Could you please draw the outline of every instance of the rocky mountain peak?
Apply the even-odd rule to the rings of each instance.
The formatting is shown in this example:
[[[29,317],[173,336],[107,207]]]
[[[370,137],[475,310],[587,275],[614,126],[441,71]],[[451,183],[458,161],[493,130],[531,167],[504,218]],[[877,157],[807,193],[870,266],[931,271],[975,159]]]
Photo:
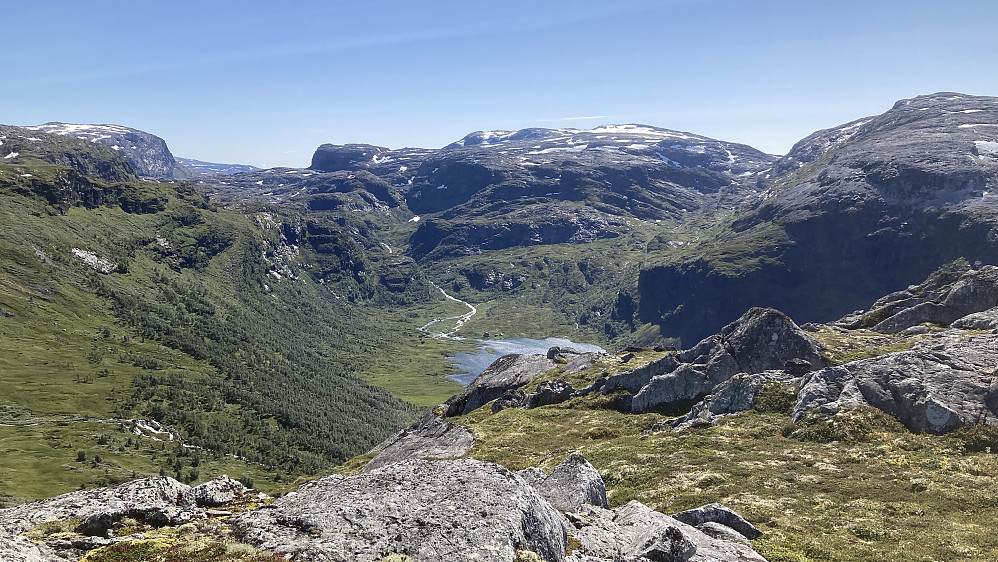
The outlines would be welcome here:
[[[126,158],[139,175],[161,180],[188,179],[196,175],[175,160],[166,143],[162,138],[143,131],[113,124],[74,124],[58,122],[49,122],[38,126],[24,127],[30,130],[71,137],[108,146]]]

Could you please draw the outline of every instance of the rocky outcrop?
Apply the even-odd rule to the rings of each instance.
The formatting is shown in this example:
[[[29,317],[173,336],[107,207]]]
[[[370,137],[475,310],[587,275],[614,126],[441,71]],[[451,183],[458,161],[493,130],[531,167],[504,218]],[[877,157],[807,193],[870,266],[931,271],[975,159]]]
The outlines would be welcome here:
[[[37,131],[72,137],[104,145],[124,156],[136,171],[142,176],[164,180],[180,180],[193,178],[195,174],[176,161],[162,138],[143,131],[117,125],[87,125],[51,122],[43,125],[26,128]]]
[[[733,530],[747,539],[756,539],[762,536],[762,532],[731,509],[719,503],[714,503],[674,514],[672,517],[679,521],[698,528],[709,523],[718,524]]]
[[[599,380],[578,394],[585,394],[597,390],[607,395],[620,387],[632,395],[625,402],[625,407],[635,413],[664,404],[675,404],[698,399],[711,392],[713,388],[739,373],[759,373],[766,370],[783,369],[790,363],[794,370],[801,370],[801,365],[823,366],[824,362],[818,353],[822,347],[816,340],[797,327],[789,317],[774,309],[752,308],[736,321],[723,328],[717,335],[704,339],[691,349],[665,357],[635,370]]]
[[[577,511],[584,503],[604,508],[608,507],[605,485],[597,470],[583,457],[577,454],[571,454],[548,475],[542,481],[530,483],[550,504],[560,511],[566,512]],[[532,474],[528,476],[532,479],[536,475]]]
[[[983,311],[969,314],[953,322],[950,327],[971,330],[993,330],[998,328],[998,307]]]
[[[181,511],[184,495],[190,493],[191,488],[169,477],[151,477],[136,480],[114,487],[72,492],[48,499],[28,503],[0,510],[0,532],[18,534],[30,529],[40,523],[48,521],[62,521],[76,519],[85,520],[92,517],[104,517],[109,519],[157,514],[166,514],[168,519]]]
[[[795,422],[812,410],[832,414],[846,408],[870,405],[896,416],[912,431],[942,433],[967,425],[998,425],[998,382],[995,378],[995,370],[998,366],[998,336],[991,334],[968,336],[958,331],[949,331],[917,343],[909,350],[824,369],[804,377],[793,412]]]
[[[432,461],[410,460],[353,477],[325,476],[283,496],[265,508],[235,516],[230,520],[237,534],[245,541],[264,549],[285,553],[292,560],[377,561],[390,554],[405,554],[423,562],[465,559],[505,562],[513,559],[517,550],[531,550],[550,562],[564,559],[566,539],[560,516],[541,496],[516,475],[495,464],[463,459],[454,461]]]
[[[777,382],[788,385],[793,385],[800,379],[788,371],[765,371],[757,374],[739,374],[713,388],[710,394],[691,408],[690,412],[668,423],[676,429],[680,430],[695,426],[711,424],[722,416],[747,410],[752,407],[756,396],[766,382]]]
[[[464,415],[501,396],[509,390],[519,388],[538,375],[555,367],[555,363],[543,355],[528,355],[510,354],[501,357],[495,361],[471,382],[465,391],[446,402],[447,408],[446,415],[450,417]]]
[[[950,325],[971,314],[981,313],[998,306],[998,266],[984,266],[978,269],[936,272],[921,284],[888,295],[875,302],[870,311],[841,320],[838,325],[849,328],[870,328],[881,333],[897,333],[926,322],[944,325]],[[985,316],[967,320],[953,327],[990,325]]]
[[[240,498],[249,491],[242,483],[226,475],[217,478],[194,487],[183,494],[181,502],[184,507],[219,507],[230,503]]]
[[[695,342],[751,306],[769,306],[783,311],[799,322],[829,322],[882,296],[920,281],[942,265],[961,257],[998,265],[998,216],[994,212],[998,179],[998,156],[992,135],[998,122],[998,98],[943,92],[899,101],[887,112],[816,133],[800,141],[771,171],[772,177],[759,183],[766,200],[745,212],[720,239],[705,237],[686,261],[647,267],[639,275],[639,321],[658,324],[662,333]]]
[[[63,559],[54,552],[44,545],[38,544],[22,536],[6,536],[0,535],[0,560],[7,562],[49,562]]]
[[[363,467],[362,472],[367,472],[386,465],[410,459],[454,459],[464,456],[471,448],[474,442],[474,436],[465,428],[457,424],[445,421],[443,417],[430,411],[420,419],[385,442],[376,456]]]
[[[572,532],[582,546],[565,559],[572,562],[595,562],[623,560],[631,560],[727,562],[765,562],[765,559],[744,542],[715,538],[692,526],[653,510],[637,501],[633,501],[613,511],[587,505],[570,519],[575,528]]]

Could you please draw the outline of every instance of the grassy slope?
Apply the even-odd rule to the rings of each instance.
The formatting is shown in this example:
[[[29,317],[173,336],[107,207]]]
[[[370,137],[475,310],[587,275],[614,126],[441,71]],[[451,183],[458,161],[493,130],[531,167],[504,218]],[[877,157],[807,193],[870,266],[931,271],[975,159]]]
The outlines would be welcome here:
[[[619,396],[589,397],[527,411],[510,408],[493,415],[487,406],[454,421],[469,426],[477,439],[469,457],[496,462],[514,470],[537,465],[550,470],[570,452],[580,452],[595,465],[605,480],[611,505],[619,506],[634,498],[668,514],[719,500],[735,509],[766,532],[753,546],[771,561],[884,561],[987,560],[998,558],[998,543],[990,524],[998,515],[998,442],[991,432],[975,440],[973,432],[946,436],[912,434],[892,418],[870,408],[830,417],[811,417],[795,427],[788,416],[792,395],[769,388],[758,409],[725,418],[714,426],[681,432],[648,431],[653,424],[669,417],[671,412],[625,414],[614,408]],[[846,361],[850,352],[872,357],[912,342],[871,339],[870,334],[821,332],[818,336]],[[572,377],[576,387],[604,371],[619,372],[662,355],[646,351],[625,366],[610,360]],[[367,457],[356,458],[339,469],[346,474],[361,468]],[[531,383],[562,376],[556,368]]]
[[[64,212],[27,192],[41,184],[54,183],[63,169],[53,166],[2,165],[0,217],[0,372],[0,502],[9,503],[161,472],[199,482],[221,473],[250,478],[263,490],[297,470],[274,457],[262,457],[262,465],[225,454],[241,447],[267,454],[260,430],[285,432],[278,421],[228,393],[238,389],[219,368],[209,353],[199,359],[158,337],[142,337],[143,326],[124,321],[111,296],[123,294],[162,312],[183,311],[195,327],[211,321],[248,343],[239,345],[249,354],[264,341],[237,320],[258,317],[257,324],[274,324],[314,345],[305,357],[332,373],[339,372],[393,387],[395,394],[423,406],[439,403],[459,388],[442,377],[448,371],[443,357],[460,347],[446,342],[422,341],[414,329],[438,312],[433,305],[405,313],[370,307],[339,305],[308,282],[281,284],[267,277],[275,292],[249,299],[239,287],[240,265],[245,265],[240,240],[257,240],[262,236],[243,215],[210,209],[192,192],[176,192],[172,186],[139,183],[138,188],[167,202],[161,213],[126,213],[116,206],[67,206]],[[179,406],[210,426],[232,429],[243,438],[224,437],[221,449],[190,451],[147,437],[132,436],[116,417],[150,417],[160,404],[170,417]],[[70,255],[75,246],[127,265],[128,273],[97,274]],[[210,257],[198,254],[200,228],[214,229],[236,241]],[[212,396],[223,398],[220,405],[200,409],[176,403],[185,390],[176,384],[190,385],[210,403]],[[377,434],[365,434],[350,454],[379,441],[402,422],[383,415],[373,417],[387,423]],[[136,397],[136,379],[145,375],[162,379],[149,395]],[[214,311],[198,315],[188,308],[206,299]],[[170,239],[174,247],[167,251],[154,241],[158,234]],[[409,420],[418,410],[411,408],[394,414]],[[250,367],[249,373],[265,372],[266,366]],[[199,260],[196,268],[180,261],[184,259]],[[86,462],[76,462],[79,451],[86,453]],[[311,319],[311,327],[298,319],[303,314]]]

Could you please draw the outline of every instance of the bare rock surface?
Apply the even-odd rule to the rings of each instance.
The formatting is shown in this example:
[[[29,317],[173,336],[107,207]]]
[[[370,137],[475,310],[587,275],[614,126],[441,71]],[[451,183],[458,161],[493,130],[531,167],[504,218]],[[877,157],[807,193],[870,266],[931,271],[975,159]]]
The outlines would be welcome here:
[[[6,536],[0,535],[0,560],[7,562],[48,562],[62,559],[44,545],[39,545],[24,537],[18,536]]]
[[[446,421],[440,416],[431,411],[409,427],[401,431],[387,441],[378,453],[361,471],[366,472],[390,464],[409,459],[452,459],[464,456],[471,448],[475,440],[470,431],[458,424]]]
[[[777,382],[789,385],[800,379],[792,374],[782,371],[765,371],[755,374],[739,374],[713,388],[710,394],[693,406],[690,412],[670,422],[675,429],[685,429],[694,425],[709,424],[713,423],[722,416],[750,409],[753,405],[756,395],[766,382]]]
[[[519,477],[496,464],[463,459],[454,461],[432,461],[410,460],[352,477],[330,475],[308,483],[261,509],[234,516],[230,520],[238,535],[245,541],[264,549],[279,551],[298,561],[377,561],[392,553],[406,554],[422,562],[468,559],[509,562],[518,550],[529,550],[549,561],[562,561],[565,550],[565,533],[559,513]]]
[[[846,408],[870,405],[896,416],[913,431],[944,433],[965,425],[998,425],[998,383],[995,379],[995,370],[998,366],[998,336],[990,334],[968,336],[960,331],[949,331],[915,344],[910,350],[854,362],[812,373],[804,378],[792,413],[796,422],[813,409],[825,413],[835,413]]]
[[[601,507],[608,507],[605,485],[597,470],[583,457],[577,454],[571,454],[540,482],[531,483],[536,490],[558,510],[564,512],[575,511],[585,504],[589,504]]]
[[[716,523],[732,529],[748,539],[756,539],[762,536],[762,532],[731,509],[719,503],[713,503],[693,509],[674,514],[672,517],[682,522],[692,526],[698,527],[707,523]]]
[[[819,354],[822,345],[802,330],[786,315],[774,309],[753,308],[715,335],[701,341],[691,349],[658,360],[637,369],[601,380],[578,393],[583,395],[596,390],[607,394],[621,387],[633,395],[625,404],[631,412],[641,412],[658,405],[679,403],[695,400],[709,393],[715,387],[739,373],[758,373],[768,370],[784,369],[790,363],[794,369],[805,363],[815,366],[825,365]]]
[[[182,502],[185,507],[218,507],[230,503],[249,491],[242,483],[226,475],[217,478],[194,487],[182,495]]]
[[[591,506],[584,506],[583,510],[573,518],[574,534],[581,544],[580,548],[565,559],[572,562],[597,562],[613,560],[661,561],[764,562],[764,558],[743,542],[715,538],[683,522],[653,510],[637,501],[633,501],[613,511]]]
[[[48,499],[28,503],[0,510],[0,531],[9,534],[18,534],[28,530],[40,523],[48,521],[61,521],[73,519],[85,519],[97,516],[120,518],[127,515],[162,513],[178,508],[185,494],[189,493],[192,488],[169,477],[152,477],[135,480],[113,487],[73,492]]]
[[[474,379],[463,392],[447,401],[448,408],[446,414],[449,417],[464,415],[501,396],[508,391],[522,386],[538,375],[555,367],[555,362],[543,355],[531,355],[509,354],[499,358]]]
[[[998,306],[985,311],[972,313],[960,318],[952,323],[951,327],[955,328],[973,330],[992,330],[998,328]]]

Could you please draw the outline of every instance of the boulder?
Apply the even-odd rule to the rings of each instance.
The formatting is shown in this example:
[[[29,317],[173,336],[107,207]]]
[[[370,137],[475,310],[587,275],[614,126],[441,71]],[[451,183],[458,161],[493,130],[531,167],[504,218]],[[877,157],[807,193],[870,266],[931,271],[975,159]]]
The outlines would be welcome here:
[[[674,514],[672,518],[692,526],[698,527],[707,523],[719,524],[729,528],[749,539],[756,539],[762,536],[762,532],[731,509],[719,503],[713,503],[693,509]]]
[[[464,415],[501,396],[507,391],[522,386],[538,375],[556,366],[554,362],[543,355],[530,355],[510,354],[501,357],[495,361],[471,382],[465,391],[447,401],[447,417]]]
[[[715,335],[701,341],[691,349],[667,356],[634,370],[599,380],[577,394],[584,395],[597,390],[607,394],[622,387],[633,396],[623,404],[631,412],[641,412],[659,405],[674,405],[699,399],[738,373],[753,373],[789,368],[796,372],[816,366],[823,366],[825,361],[819,356],[822,345],[795,325],[790,318],[775,309],[753,308]]]
[[[811,411],[833,414],[845,408],[870,405],[898,417],[909,429],[919,432],[944,433],[965,425],[998,425],[998,383],[995,379],[995,370],[998,366],[998,336],[991,334],[970,336],[955,331],[942,333],[931,339],[918,342],[908,351],[894,353],[817,371],[804,378],[792,413],[795,422]]]
[[[496,464],[466,459],[451,461],[409,460],[352,477],[329,475],[308,483],[261,509],[236,515],[229,520],[239,538],[260,548],[285,553],[290,560],[377,561],[391,554],[404,554],[423,562],[470,559],[507,562],[513,559],[517,550],[533,551],[549,562],[564,559],[566,537],[559,513],[522,479]]]
[[[226,475],[222,476],[194,487],[182,495],[182,504],[187,507],[219,507],[230,503],[245,494],[248,490],[242,483]]]
[[[560,379],[556,379],[551,381],[546,381],[540,384],[535,393],[526,396],[526,408],[531,409],[547,405],[558,404],[567,401],[573,396],[574,389],[569,382]]]
[[[718,562],[762,562],[766,560],[744,542],[715,538],[690,525],[651,509],[637,501],[633,501],[613,511],[586,505],[573,521],[576,530],[572,532],[582,546],[565,559],[572,562],[593,562],[625,560],[654,560]]]
[[[589,504],[604,508],[608,507],[605,485],[597,470],[583,457],[577,454],[571,454],[548,475],[542,481],[531,484],[553,507],[563,512],[570,512],[578,510],[583,504]]]
[[[526,406],[528,402],[528,395],[520,389],[512,389],[507,391],[493,402],[492,408],[492,412],[496,413],[508,408],[520,408]]]
[[[126,516],[150,517],[180,510],[178,506],[191,488],[169,477],[152,477],[135,480],[113,487],[73,492],[0,510],[0,532],[18,534],[28,530],[40,523],[48,521],[63,521],[73,519],[86,520],[90,518],[116,521]]]
[[[24,537],[20,536],[6,536],[0,535],[0,560],[7,562],[48,562],[56,560],[62,560],[57,555],[44,545],[39,545]]]
[[[998,327],[998,306],[985,311],[969,314],[954,321],[950,326],[954,328],[973,330],[992,330]]]
[[[722,416],[747,410],[751,408],[759,391],[765,383],[774,381],[786,384],[794,384],[798,379],[786,371],[765,371],[761,373],[751,375],[742,373],[737,375],[713,388],[710,394],[693,406],[690,412],[669,422],[676,429],[686,429],[690,427],[710,424]]]
[[[363,467],[362,472],[367,472],[386,465],[410,459],[452,459],[464,456],[471,448],[474,442],[474,437],[466,428],[457,424],[445,421],[443,417],[436,414],[431,411],[410,426],[384,442],[376,456]]]

